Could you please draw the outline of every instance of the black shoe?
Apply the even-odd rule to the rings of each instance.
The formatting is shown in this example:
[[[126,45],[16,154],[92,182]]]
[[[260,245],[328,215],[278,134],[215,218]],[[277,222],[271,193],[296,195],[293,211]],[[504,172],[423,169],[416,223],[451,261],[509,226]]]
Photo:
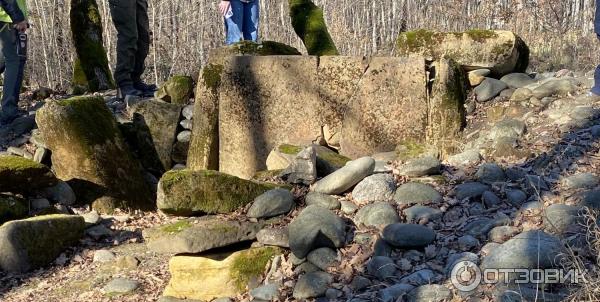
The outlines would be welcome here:
[[[143,92],[137,89],[136,89],[132,86],[126,85],[128,86],[123,86],[118,88],[117,93],[117,98],[122,100],[125,99],[126,96],[134,96],[141,97]]]
[[[155,92],[159,89],[158,88],[157,86],[153,84],[147,84],[143,82],[137,82],[132,86],[136,89],[141,91],[143,97],[153,97]]]

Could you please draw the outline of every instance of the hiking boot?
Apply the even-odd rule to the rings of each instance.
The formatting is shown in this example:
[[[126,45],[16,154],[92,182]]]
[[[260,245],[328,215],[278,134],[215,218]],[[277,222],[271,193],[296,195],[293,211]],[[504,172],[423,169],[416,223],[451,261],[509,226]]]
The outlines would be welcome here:
[[[141,97],[143,92],[139,90],[133,87],[134,86],[126,85],[128,86],[123,86],[118,88],[117,93],[117,98],[121,100],[125,99],[126,96],[134,96]]]
[[[155,92],[159,89],[158,88],[156,85],[152,84],[147,84],[143,82],[137,82],[135,83],[134,84],[134,88],[141,91],[143,97],[153,97]]]

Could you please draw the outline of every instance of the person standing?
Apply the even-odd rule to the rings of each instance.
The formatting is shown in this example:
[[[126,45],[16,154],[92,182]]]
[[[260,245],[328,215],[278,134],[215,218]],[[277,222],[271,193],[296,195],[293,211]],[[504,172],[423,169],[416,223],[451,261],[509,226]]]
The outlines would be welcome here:
[[[149,52],[150,41],[150,37],[147,0],[109,0],[110,11],[117,33],[117,61],[114,76],[118,89],[118,98],[124,98],[128,95],[147,97],[151,97],[157,89],[156,85],[150,85],[143,82],[141,77],[145,69],[145,60]]]
[[[225,18],[226,45],[230,45],[243,40],[247,40],[257,42],[258,38],[259,14],[259,0],[222,0],[219,5],[220,12]]]
[[[28,14],[27,6],[25,0],[0,0],[0,72],[4,72],[4,81],[2,97],[0,103],[0,125],[10,124],[18,115],[18,107],[19,95],[23,79],[24,68],[26,61],[26,54],[18,53],[18,34],[26,31],[29,25],[26,19]]]

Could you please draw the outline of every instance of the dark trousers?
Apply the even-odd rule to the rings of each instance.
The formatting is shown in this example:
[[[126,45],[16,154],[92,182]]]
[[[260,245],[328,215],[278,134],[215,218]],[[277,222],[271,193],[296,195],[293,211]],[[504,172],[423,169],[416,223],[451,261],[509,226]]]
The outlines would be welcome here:
[[[2,55],[0,57],[0,73],[4,73],[4,81],[2,97],[0,103],[1,107],[0,114],[0,121],[4,122],[8,122],[17,117],[18,111],[18,107],[19,95],[23,79],[24,70],[26,62],[26,57],[19,57],[17,54],[17,32],[12,26],[12,24],[0,22],[0,51]]]
[[[149,52],[150,38],[147,0],[109,0],[111,14],[117,33],[117,62],[114,74],[115,81],[119,87],[130,85],[137,82],[141,82],[141,77],[145,68],[145,60]]]

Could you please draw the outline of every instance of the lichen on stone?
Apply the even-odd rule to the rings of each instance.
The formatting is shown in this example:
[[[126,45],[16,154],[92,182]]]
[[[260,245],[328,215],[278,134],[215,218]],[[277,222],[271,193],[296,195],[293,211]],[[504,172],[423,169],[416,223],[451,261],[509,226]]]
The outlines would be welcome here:
[[[178,233],[192,226],[192,224],[189,220],[185,219],[160,227],[163,232],[172,233]]]
[[[302,151],[302,148],[298,146],[296,146],[289,144],[283,144],[278,147],[279,152],[289,155],[295,155]]]
[[[266,266],[273,257],[281,253],[280,249],[273,247],[265,247],[261,248],[251,249],[241,254],[234,260],[230,269],[230,276],[235,283],[237,288],[241,291],[245,290],[249,282],[254,278],[260,277],[264,273]]]

